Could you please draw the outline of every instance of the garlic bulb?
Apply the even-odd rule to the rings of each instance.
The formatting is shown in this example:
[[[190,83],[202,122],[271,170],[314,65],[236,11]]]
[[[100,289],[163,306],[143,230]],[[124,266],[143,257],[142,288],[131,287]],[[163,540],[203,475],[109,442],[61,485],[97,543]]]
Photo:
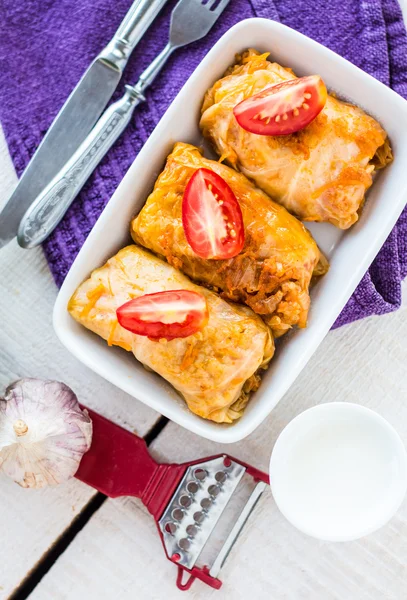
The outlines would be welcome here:
[[[61,483],[74,476],[84,453],[89,449],[92,437],[92,423],[86,411],[81,410],[76,396],[68,386],[60,382],[26,378],[18,381],[8,387],[4,399],[0,399],[0,469],[20,485],[27,488],[38,488]]]

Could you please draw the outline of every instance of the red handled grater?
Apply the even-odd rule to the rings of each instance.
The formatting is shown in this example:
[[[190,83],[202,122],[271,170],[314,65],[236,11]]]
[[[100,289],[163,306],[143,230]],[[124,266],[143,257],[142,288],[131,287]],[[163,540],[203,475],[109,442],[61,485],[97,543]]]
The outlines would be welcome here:
[[[219,572],[258,500],[269,482],[268,475],[234,458],[224,454],[181,464],[158,463],[150,456],[145,441],[91,410],[87,409],[93,422],[93,438],[91,447],[82,459],[75,477],[109,497],[131,496],[140,498],[154,518],[167,556],[178,567],[177,585],[180,590],[188,590],[195,579],[199,580],[218,590],[222,584],[218,577]],[[229,526],[228,534],[221,541],[221,548],[210,565],[205,563],[199,566],[199,561],[205,556],[204,548],[223,516],[228,513],[228,507],[244,476],[249,476],[254,486],[248,499],[237,518]],[[190,575],[183,583],[184,571]]]

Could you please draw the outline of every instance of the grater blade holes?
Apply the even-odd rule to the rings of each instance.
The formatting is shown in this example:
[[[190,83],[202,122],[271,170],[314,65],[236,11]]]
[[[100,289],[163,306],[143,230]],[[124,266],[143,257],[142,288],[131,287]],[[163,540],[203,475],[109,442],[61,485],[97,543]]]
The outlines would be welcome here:
[[[173,535],[174,535],[177,529],[177,525],[176,524],[172,522],[168,522],[165,526],[165,531],[170,534]]]
[[[226,473],[222,471],[218,471],[215,475],[215,480],[219,483],[224,483],[227,477],[227,475]]]
[[[195,469],[193,474],[196,480],[197,479],[199,481],[203,481],[205,480],[207,476],[207,472],[203,469],[202,468],[199,468]]]
[[[197,534],[198,530],[197,526],[192,524],[187,526],[186,531],[187,535],[192,538]]]
[[[209,498],[203,498],[200,503],[201,507],[205,510],[208,510],[210,507],[212,503],[211,499]]]
[[[177,521],[181,521],[182,520],[184,516],[184,512],[182,509],[178,508],[177,508],[172,511],[172,518]]]
[[[219,486],[213,484],[208,487],[208,493],[211,495],[209,496],[215,497],[219,495],[220,490]]]
[[[191,543],[187,538],[183,538],[180,540],[179,541],[178,545],[182,550],[187,551],[188,551],[191,545]]]
[[[199,489],[199,485],[197,482],[193,481],[192,481],[188,483],[186,487],[188,492],[192,494],[196,494],[197,493]]]
[[[197,463],[188,467],[176,490],[159,521],[159,525],[163,534],[163,540],[168,556],[180,556],[179,560],[171,559],[186,569],[192,569],[203,554],[205,562],[201,563],[209,565],[213,563],[212,557],[208,562],[205,553],[213,544],[213,540],[208,546],[208,540],[212,539],[212,534],[218,527],[218,518],[225,519],[227,516],[227,506],[246,470],[244,466],[235,462],[225,454],[208,460]],[[176,531],[172,536],[165,527],[168,522],[173,522],[176,526]],[[190,506],[182,506],[180,501],[184,495],[191,500]],[[211,495],[208,488],[213,485],[220,492],[216,497]],[[187,543],[183,541],[180,547],[179,542],[184,539],[188,541],[190,545],[188,550],[181,549],[187,547]],[[195,530],[190,525],[196,527],[196,534],[192,535]],[[215,476],[224,473],[225,479],[222,475]]]
[[[200,524],[204,521],[205,517],[205,515],[203,512],[197,511],[199,512],[195,512],[193,516],[194,521],[198,524]]]
[[[184,495],[180,497],[179,502],[182,507],[186,508],[190,507],[192,503],[192,499],[188,496],[186,495]]]

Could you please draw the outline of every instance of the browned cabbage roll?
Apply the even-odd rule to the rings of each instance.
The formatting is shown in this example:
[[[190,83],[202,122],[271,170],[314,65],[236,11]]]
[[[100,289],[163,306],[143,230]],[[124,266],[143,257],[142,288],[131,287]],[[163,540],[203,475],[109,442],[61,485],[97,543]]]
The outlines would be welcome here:
[[[91,275],[77,290],[69,302],[68,309],[74,319],[106,340],[109,345],[116,345],[133,352],[139,361],[171,383],[185,399],[191,411],[202,417],[221,423],[230,423],[240,417],[248,401],[250,392],[256,390],[260,383],[260,370],[266,368],[275,351],[271,334],[262,320],[246,307],[228,303],[212,292],[194,284],[177,270],[148,252],[134,245],[123,249],[102,267],[94,271]],[[202,330],[186,338],[153,341],[146,337],[133,334],[120,326],[116,316],[116,309],[127,301],[140,295],[174,289],[195,290],[206,297],[210,320]]]
[[[250,178],[271,197],[303,220],[329,222],[342,229],[348,228],[357,221],[359,210],[363,203],[366,190],[370,187],[375,169],[385,166],[391,159],[391,152],[386,133],[378,123],[359,108],[329,96],[324,108],[314,121],[303,130],[287,136],[266,136],[253,134],[241,128],[234,117],[233,108],[244,99],[262,91],[269,86],[296,77],[291,70],[266,60],[268,55],[249,50],[237,59],[236,65],[228,70],[225,76],[216,82],[206,94],[202,109],[201,128],[205,137],[209,138],[217,151],[227,162]]]
[[[302,224],[282,207],[272,201],[243,175],[220,163],[204,158],[198,149],[188,144],[177,143],[155,185],[154,189],[140,213],[132,222],[131,233],[135,241],[163,256],[174,266],[196,280],[222,292],[225,298],[247,304],[257,313],[263,316],[272,329],[277,338],[294,325],[305,327],[310,303],[308,288],[313,275],[324,270],[320,262],[321,254],[314,240]],[[187,242],[182,223],[182,198],[190,178],[198,168],[211,169],[223,178],[232,189],[241,207],[245,230],[245,244],[241,253],[232,259],[224,260],[203,259],[197,256]]]

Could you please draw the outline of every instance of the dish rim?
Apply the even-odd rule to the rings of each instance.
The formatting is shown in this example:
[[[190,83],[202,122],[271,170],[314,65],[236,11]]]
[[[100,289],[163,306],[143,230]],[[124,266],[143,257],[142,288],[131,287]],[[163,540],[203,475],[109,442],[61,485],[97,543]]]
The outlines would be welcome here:
[[[78,281],[78,273],[95,269],[101,265],[91,264],[92,248],[96,246],[105,225],[114,214],[115,204],[129,186],[129,181],[137,170],[137,166],[160,142],[160,133],[175,113],[181,109],[177,106],[198,81],[205,69],[215,63],[216,56],[223,52],[229,41],[239,40],[239,32],[248,27],[265,27],[272,31],[279,31],[288,46],[291,39],[296,38],[297,43],[318,52],[330,66],[334,65],[334,71],[340,69],[358,76],[370,93],[377,92],[393,103],[393,111],[401,111],[407,123],[407,102],[395,92],[339,55],[304,35],[282,24],[262,18],[245,19],[231,27],[216,43],[191,75],[176,96],[129,168],[89,235],[77,256],[61,288],[54,306],[53,319],[54,329],[61,342],[83,363],[113,384],[190,431],[216,442],[234,443],[248,436],[263,422],[294,382],[328,332],[391,231],[404,207],[404,196],[407,191],[406,185],[400,187],[398,200],[386,214],[387,220],[382,223],[382,229],[377,232],[374,242],[366,251],[358,269],[352,272],[340,297],[335,299],[334,308],[318,316],[318,323],[312,323],[312,339],[308,341],[308,351],[300,356],[295,364],[294,375],[280,386],[277,399],[271,398],[267,403],[267,407],[257,411],[253,410],[246,419],[247,408],[241,419],[232,425],[223,425],[204,420],[191,412],[192,418],[185,419],[168,409],[155,394],[135,393],[131,385],[126,381],[117,381],[113,373],[95,362],[81,347],[80,336],[74,341],[64,321],[67,313],[66,301],[84,279],[82,275]],[[304,337],[305,330],[297,330],[296,335]],[[355,226],[348,231],[353,235]],[[82,328],[90,335],[96,335]],[[229,52],[235,54],[235,48]],[[268,384],[263,382],[261,388]]]
[[[373,533],[388,523],[399,509],[407,493],[407,451],[399,434],[392,424],[376,411],[357,403],[340,401],[333,401],[312,406],[295,416],[284,428],[280,433],[274,445],[269,462],[270,485],[274,500],[279,510],[288,521],[301,532],[321,541],[334,542],[347,542],[359,539]],[[322,534],[320,526],[301,520],[300,510],[293,515],[292,509],[285,504],[285,494],[280,491],[286,484],[284,479],[285,465],[294,446],[297,446],[310,438],[309,421],[320,427],[320,432],[327,422],[330,426],[337,420],[351,420],[354,414],[365,431],[374,426],[379,427],[382,433],[379,442],[379,447],[382,452],[385,442],[387,447],[391,445],[394,451],[392,467],[395,471],[396,462],[398,467],[397,489],[393,489],[392,503],[387,507],[387,511],[377,512],[369,525],[365,524],[351,534],[347,532]],[[322,441],[319,449],[324,450]]]

